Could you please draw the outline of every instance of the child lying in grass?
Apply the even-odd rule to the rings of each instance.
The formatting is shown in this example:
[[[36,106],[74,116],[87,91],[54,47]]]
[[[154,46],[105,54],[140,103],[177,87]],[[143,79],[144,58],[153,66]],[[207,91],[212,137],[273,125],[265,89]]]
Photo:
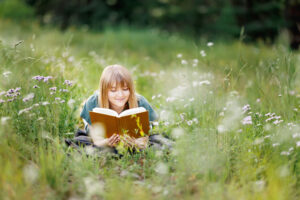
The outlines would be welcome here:
[[[124,67],[120,65],[112,65],[106,67],[103,72],[100,79],[100,89],[94,94],[88,98],[83,107],[83,109],[80,115],[83,120],[85,124],[85,129],[88,134],[90,130],[91,121],[89,115],[89,111],[91,111],[96,107],[107,108],[111,109],[115,111],[119,114],[124,110],[138,107],[143,107],[148,110],[149,116],[149,121],[153,121],[158,118],[156,113],[146,99],[141,95],[136,94],[132,78],[130,72]],[[94,144],[100,147],[105,146],[114,147],[118,145],[121,140],[123,144],[129,147],[137,147],[141,149],[146,148],[149,140],[148,136],[143,137],[136,139],[128,137],[120,137],[120,135],[114,134],[110,138],[102,139],[95,141],[94,139]]]

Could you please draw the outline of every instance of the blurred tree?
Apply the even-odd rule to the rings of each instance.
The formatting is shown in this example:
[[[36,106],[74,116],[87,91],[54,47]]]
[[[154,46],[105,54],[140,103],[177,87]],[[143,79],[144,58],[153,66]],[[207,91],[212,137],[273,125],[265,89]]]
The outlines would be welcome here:
[[[288,21],[288,27],[290,34],[290,45],[292,49],[298,49],[300,44],[300,0],[287,0],[286,3],[286,8],[285,13],[286,11],[286,17]]]
[[[196,35],[203,35],[227,38],[234,37],[238,37],[242,26],[244,28],[247,40],[253,40],[260,38],[273,41],[280,29],[286,26],[286,22],[284,12],[287,5],[284,0],[183,0],[104,0],[70,0],[66,1],[56,0],[24,0],[35,9],[36,13],[40,18],[42,23],[51,23],[58,24],[63,30],[70,25],[87,25],[93,28],[100,29],[106,25],[126,24],[138,26],[157,26],[172,31],[178,31]],[[288,19],[294,18],[290,14]],[[288,13],[295,13],[293,10]]]
[[[7,18],[20,21],[21,20],[22,20],[34,17],[34,9],[21,0],[4,0],[0,1],[0,18]]]
[[[234,0],[235,9],[237,10],[237,18],[239,25],[245,27],[245,32],[247,35],[248,39],[254,39],[258,38],[267,39],[271,39],[272,42],[277,35],[280,29],[286,25],[284,14],[284,0]]]

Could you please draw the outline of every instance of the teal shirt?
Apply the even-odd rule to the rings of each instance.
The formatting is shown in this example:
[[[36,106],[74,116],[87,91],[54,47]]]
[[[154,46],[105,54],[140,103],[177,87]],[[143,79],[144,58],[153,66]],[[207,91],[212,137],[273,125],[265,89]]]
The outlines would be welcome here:
[[[99,92],[95,92],[92,96],[89,97],[85,103],[81,112],[80,117],[86,121],[87,123],[91,125],[91,119],[90,121],[89,111],[92,111],[94,107],[99,107],[98,100],[98,96]],[[154,121],[158,119],[158,116],[149,103],[146,99],[146,98],[141,95],[137,94],[138,105],[139,107],[143,107],[148,111],[149,117],[149,121]],[[88,133],[88,129],[86,125],[85,128]]]

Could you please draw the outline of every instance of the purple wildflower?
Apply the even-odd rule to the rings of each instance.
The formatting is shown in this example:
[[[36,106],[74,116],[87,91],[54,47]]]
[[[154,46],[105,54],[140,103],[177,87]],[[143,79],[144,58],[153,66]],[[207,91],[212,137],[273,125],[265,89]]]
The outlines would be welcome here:
[[[21,89],[21,87],[17,87],[15,90],[15,92],[19,92]]]
[[[67,89],[61,89],[58,91],[63,92],[69,92],[69,90]]]
[[[66,80],[65,79],[64,84],[68,86],[72,86],[73,84],[73,82],[69,80]]]
[[[50,76],[46,76],[48,77],[44,77],[44,82],[47,82],[54,77]]]
[[[57,89],[57,87],[52,87],[50,88],[49,89],[49,90],[54,91],[58,90]]]
[[[65,103],[65,100],[61,100],[60,103]]]
[[[250,116],[246,116],[242,121],[242,123],[243,125],[252,124],[252,117]]]
[[[34,97],[34,93],[32,93],[28,94],[24,99],[23,97],[23,102],[26,102],[32,100]]]
[[[38,75],[31,78],[38,81],[40,81],[44,79],[44,77],[39,75]]]
[[[13,89],[9,89],[7,92],[7,94],[12,94],[16,91]]]
[[[5,91],[1,91],[3,92],[0,92],[0,96],[1,96],[7,93]]]
[[[5,100],[1,99],[0,100],[0,104],[5,102]]]
[[[12,94],[8,94],[8,93],[4,96],[7,97],[12,97],[14,95]]]
[[[39,86],[38,85],[34,85],[33,88],[39,88]]]
[[[247,105],[244,105],[242,109],[243,111],[243,113],[245,113],[251,109],[250,105],[249,104],[245,104]]]

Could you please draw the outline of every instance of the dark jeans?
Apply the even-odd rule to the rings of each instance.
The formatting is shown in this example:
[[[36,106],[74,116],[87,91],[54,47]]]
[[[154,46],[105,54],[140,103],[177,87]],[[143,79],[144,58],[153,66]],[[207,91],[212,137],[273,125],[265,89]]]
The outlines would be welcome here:
[[[92,140],[91,138],[84,130],[78,129],[76,133],[75,132],[75,137],[72,139],[65,139],[65,142],[67,146],[77,148],[83,147],[90,146],[97,149],[97,150],[101,151],[108,148],[106,148],[98,147],[94,145]],[[155,149],[161,149],[159,150],[167,149],[171,149],[174,143],[175,142],[169,139],[170,138],[165,137],[160,134],[153,134],[149,136],[149,147],[151,147]],[[115,148],[111,148],[111,152],[117,154],[118,154],[118,152]]]

